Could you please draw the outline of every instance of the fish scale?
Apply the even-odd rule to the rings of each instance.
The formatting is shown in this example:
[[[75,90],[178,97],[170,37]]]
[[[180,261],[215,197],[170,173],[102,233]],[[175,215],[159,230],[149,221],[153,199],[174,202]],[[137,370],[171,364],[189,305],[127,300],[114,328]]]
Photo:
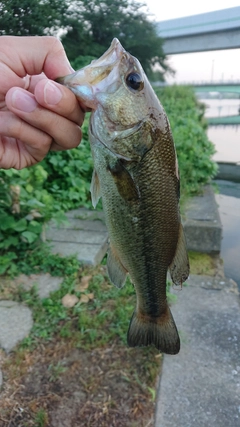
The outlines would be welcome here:
[[[137,300],[136,308],[131,320],[128,332],[128,345],[133,346],[155,345],[160,351],[171,354],[177,354],[180,348],[180,341],[176,326],[167,303],[166,290],[167,271],[169,270],[174,283],[179,286],[189,275],[189,266],[179,209],[179,179],[176,154],[168,119],[148,80],[138,60],[125,51],[118,40],[114,39],[108,51],[100,58],[81,70],[69,76],[57,80],[75,92],[79,100],[92,110],[90,121],[89,135],[94,164],[94,170],[91,188],[94,207],[101,196],[109,235],[110,245],[108,253],[107,268],[110,279],[116,287],[120,287],[124,285],[128,273],[136,290]]]

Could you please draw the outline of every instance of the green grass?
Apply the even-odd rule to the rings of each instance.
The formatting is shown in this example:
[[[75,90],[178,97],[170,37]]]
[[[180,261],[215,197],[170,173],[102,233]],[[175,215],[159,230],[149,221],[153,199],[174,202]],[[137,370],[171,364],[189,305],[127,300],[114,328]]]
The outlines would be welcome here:
[[[35,416],[34,425],[36,427],[45,427],[47,424],[47,414],[43,408],[40,408],[36,414]]]
[[[119,339],[126,344],[126,335],[129,322],[135,306],[135,291],[129,279],[123,289],[119,290],[109,283],[104,266],[93,269],[78,268],[78,264],[73,262],[74,258],[62,261],[66,268],[70,273],[64,279],[59,290],[55,292],[51,293],[50,297],[40,300],[37,294],[37,288],[32,288],[29,292],[19,288],[14,298],[19,301],[24,302],[32,309],[34,324],[32,330],[29,336],[22,342],[21,346],[26,347],[36,345],[40,339],[50,340],[54,334],[59,333],[61,337],[70,337],[75,340],[76,346],[82,348],[92,348],[97,346],[101,346],[114,339]],[[94,293],[94,299],[86,303],[79,302],[72,308],[65,308],[62,303],[62,298],[67,294],[75,294],[79,299],[83,294]],[[82,276],[91,274],[92,278],[89,283],[89,287],[83,292],[75,291],[75,286]]]
[[[47,247],[43,246],[42,250],[34,251],[28,254],[28,260],[18,265],[20,272],[27,274],[33,273],[48,272],[53,275],[64,276],[60,289],[50,294],[49,298],[39,299],[37,292],[37,287],[33,287],[29,292],[20,287],[10,294],[11,298],[26,304],[31,308],[34,322],[30,335],[22,341],[21,348],[36,347],[40,340],[50,340],[57,334],[62,338],[73,339],[75,347],[89,349],[103,346],[112,341],[117,340],[126,345],[127,332],[130,320],[135,308],[136,302],[135,290],[128,277],[125,286],[121,289],[114,287],[109,281],[106,271],[106,258],[101,265],[95,268],[81,266],[75,257],[61,258],[50,253]],[[209,255],[189,252],[191,274],[213,274],[215,270],[213,260]],[[79,300],[73,308],[66,308],[62,303],[62,298],[67,294],[74,294]],[[87,289],[80,291],[79,286],[81,278],[89,275],[91,276]],[[167,283],[167,293],[169,304],[174,303],[177,297],[171,293],[171,283]],[[93,294],[94,298],[85,303],[81,302],[80,297],[86,294]]]
[[[50,253],[44,245],[43,250],[29,254],[28,261],[19,265],[20,272],[25,274],[47,272],[53,275],[63,276],[63,281],[59,290],[52,292],[48,298],[40,299],[37,293],[37,285],[30,290],[26,291],[21,286],[9,291],[10,298],[26,304],[31,308],[34,322],[30,335],[22,341],[21,348],[34,347],[42,340],[51,340],[57,333],[60,337],[74,340],[74,345],[79,348],[89,349],[105,345],[115,339],[126,345],[127,330],[136,304],[136,296],[134,288],[128,277],[125,285],[121,290],[110,284],[106,271],[106,258],[101,265],[95,268],[81,266],[75,257],[61,258]],[[66,308],[62,303],[62,298],[67,294],[75,294],[79,300],[73,308]],[[78,291],[81,278],[88,275],[92,277],[86,290]],[[171,286],[169,282],[167,289],[168,300],[170,304],[176,300],[176,296],[171,293]],[[82,295],[93,294],[94,298],[86,303],[80,301]]]

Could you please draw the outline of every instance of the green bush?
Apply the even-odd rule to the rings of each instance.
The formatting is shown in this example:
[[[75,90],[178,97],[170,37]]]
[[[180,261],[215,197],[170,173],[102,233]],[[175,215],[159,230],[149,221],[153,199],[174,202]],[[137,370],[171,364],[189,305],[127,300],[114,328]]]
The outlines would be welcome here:
[[[76,57],[72,62],[71,60],[71,66],[76,70],[78,70],[90,64],[96,57],[88,55],[84,55],[86,56],[80,56]]]
[[[87,137],[87,122],[83,127],[83,138],[80,146],[72,150],[59,152],[50,152],[44,160],[35,166],[18,171],[13,169],[7,170],[0,170],[0,274],[8,273],[14,275],[17,270],[17,264],[21,264],[24,257],[29,250],[33,250],[38,246],[43,225],[51,219],[59,222],[66,219],[64,212],[80,206],[91,207],[91,202],[89,190],[93,166],[90,149]]]
[[[214,145],[209,141],[206,133],[207,123],[204,118],[205,106],[197,100],[195,93],[190,87],[176,86],[172,86],[159,89],[156,89],[156,93],[160,100],[168,116],[170,123],[177,152],[178,159],[181,178],[181,192],[184,197],[197,193],[201,188],[205,184],[216,175],[217,169],[216,163],[211,159],[215,151]]]
[[[76,148],[67,151],[51,152],[48,155],[41,163],[41,165],[47,173],[48,177],[44,184],[44,187],[53,198],[61,210],[65,211],[83,206],[90,208],[91,207],[90,188],[91,179],[93,168],[93,164],[88,137],[88,117],[87,117],[82,127],[83,137],[80,145]]]

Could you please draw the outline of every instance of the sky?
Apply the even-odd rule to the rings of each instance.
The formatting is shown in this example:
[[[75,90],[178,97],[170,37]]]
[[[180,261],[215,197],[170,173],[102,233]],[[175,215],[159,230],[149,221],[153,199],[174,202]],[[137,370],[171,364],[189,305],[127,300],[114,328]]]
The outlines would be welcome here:
[[[240,72],[238,64],[240,63],[240,49],[214,51],[174,55],[168,56],[168,62],[176,72],[174,77],[167,77],[166,80],[170,82],[185,82],[208,81],[212,80],[215,81],[240,80]],[[202,0],[199,2],[187,0],[175,1],[177,0],[169,0],[162,2],[155,0],[143,0],[146,4],[149,11],[154,15],[156,22],[160,21],[194,15],[217,10],[240,6],[240,0]]]

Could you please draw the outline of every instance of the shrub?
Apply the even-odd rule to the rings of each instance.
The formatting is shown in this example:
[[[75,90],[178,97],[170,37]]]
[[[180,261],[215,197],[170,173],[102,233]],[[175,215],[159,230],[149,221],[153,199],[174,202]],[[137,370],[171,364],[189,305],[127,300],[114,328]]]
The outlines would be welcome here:
[[[0,274],[8,273],[14,275],[17,270],[17,265],[29,250],[34,250],[38,244],[43,225],[52,218],[56,221],[62,221],[66,218],[63,212],[81,206],[91,207],[91,203],[89,190],[93,165],[87,137],[87,122],[83,127],[83,139],[80,146],[72,150],[59,152],[50,152],[42,162],[32,167],[23,169],[19,171],[13,169],[7,170],[0,170]]]
[[[209,141],[206,133],[207,123],[204,118],[205,106],[198,101],[193,90],[190,87],[172,86],[155,90],[168,116],[170,123],[177,152],[178,159],[181,178],[181,191],[184,196],[192,195],[198,192],[204,184],[208,183],[210,179],[214,177],[217,171],[217,164],[211,159],[215,151],[214,145]]]

